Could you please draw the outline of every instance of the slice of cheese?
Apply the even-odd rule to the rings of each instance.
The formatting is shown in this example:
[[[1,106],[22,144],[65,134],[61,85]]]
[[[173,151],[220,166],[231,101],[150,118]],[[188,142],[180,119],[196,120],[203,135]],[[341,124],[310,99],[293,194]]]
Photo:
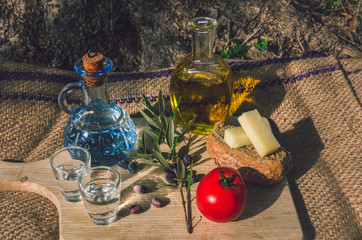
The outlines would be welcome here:
[[[260,156],[263,157],[267,155],[276,151],[280,146],[280,145],[273,134],[270,128],[268,127],[258,111],[256,109],[251,111],[243,113],[238,119],[240,124],[249,138],[254,147]]]
[[[237,148],[252,144],[249,138],[246,134],[242,127],[241,126],[239,127],[229,128],[225,130],[224,137],[224,139],[227,145],[231,148]]]
[[[237,127],[231,128],[227,128],[224,133],[224,140],[230,148],[237,148],[245,146],[250,145],[252,144],[249,138],[241,126]],[[271,129],[269,122],[267,118],[263,117],[263,120],[269,129]]]

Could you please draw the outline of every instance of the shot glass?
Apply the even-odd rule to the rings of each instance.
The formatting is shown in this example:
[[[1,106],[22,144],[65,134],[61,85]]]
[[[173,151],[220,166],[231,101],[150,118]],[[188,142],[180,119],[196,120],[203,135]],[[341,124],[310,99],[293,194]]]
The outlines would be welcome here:
[[[91,168],[84,174],[80,177],[78,182],[82,197],[85,207],[93,222],[98,225],[106,225],[110,224],[116,220],[118,207],[120,203],[121,182],[122,180],[120,174],[114,169],[110,167],[104,166],[100,166]]]
[[[58,185],[61,192],[66,200],[70,202],[76,202],[81,201],[81,196],[78,184],[78,180],[80,176],[90,168],[91,160],[91,156],[89,152],[85,149],[77,146],[68,147],[62,148],[53,153],[50,159],[50,163],[56,179],[58,180]]]

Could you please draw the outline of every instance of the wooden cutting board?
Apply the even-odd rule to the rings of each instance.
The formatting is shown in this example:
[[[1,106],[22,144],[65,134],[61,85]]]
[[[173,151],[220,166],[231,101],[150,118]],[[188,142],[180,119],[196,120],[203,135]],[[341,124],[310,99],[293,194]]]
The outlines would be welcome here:
[[[235,221],[228,223],[214,223],[203,217],[198,210],[194,199],[198,183],[192,184],[191,191],[193,224],[194,228],[191,234],[187,233],[184,213],[179,190],[160,189],[156,188],[157,183],[164,183],[165,172],[161,168],[151,167],[139,161],[138,171],[132,175],[126,170],[115,167],[120,173],[123,180],[122,184],[121,201],[118,215],[119,219],[111,225],[105,226],[98,226],[93,223],[87,213],[82,202],[72,203],[65,201],[59,190],[49,163],[49,158],[40,161],[29,163],[0,162],[0,191],[15,190],[31,191],[45,196],[53,202],[59,211],[59,230],[61,239],[179,239],[294,239],[302,239],[303,235],[287,181],[270,186],[259,186],[252,184],[247,184],[248,192],[248,199],[246,207],[241,217]],[[199,180],[216,166],[207,153],[205,143],[206,137],[198,137],[191,137],[190,151],[196,163],[194,168]],[[143,213],[130,215],[128,209],[132,204],[140,204],[143,208]],[[134,184],[141,184],[147,187],[148,191],[144,194],[136,194],[133,190]],[[158,197],[165,206],[157,209],[151,205],[152,197]],[[135,120],[137,128],[141,129],[144,123]]]

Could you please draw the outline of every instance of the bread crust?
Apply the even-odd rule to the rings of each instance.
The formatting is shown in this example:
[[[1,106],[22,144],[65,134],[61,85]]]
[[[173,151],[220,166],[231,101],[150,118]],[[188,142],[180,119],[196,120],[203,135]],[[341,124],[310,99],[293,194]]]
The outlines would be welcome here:
[[[233,128],[233,126],[224,126],[222,122],[217,122],[207,140],[206,147],[210,156],[218,166],[223,167],[225,166],[234,168],[239,170],[246,182],[254,183],[262,185],[270,185],[281,181],[285,176],[288,171],[290,171],[292,165],[291,158],[291,154],[282,147],[280,147],[277,151],[262,158],[258,154],[253,146],[251,145],[239,148],[231,148],[224,142],[224,133],[226,128]]]

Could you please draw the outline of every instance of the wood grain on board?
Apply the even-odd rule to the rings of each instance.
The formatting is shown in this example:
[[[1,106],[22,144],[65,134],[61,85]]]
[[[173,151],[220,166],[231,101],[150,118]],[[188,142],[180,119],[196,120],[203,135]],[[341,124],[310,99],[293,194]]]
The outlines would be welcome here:
[[[127,170],[115,167],[120,173],[123,179],[122,184],[121,201],[118,215],[119,219],[111,225],[105,226],[98,226],[93,223],[87,213],[82,202],[72,203],[65,201],[59,190],[49,163],[49,158],[40,161],[29,163],[0,162],[0,191],[15,190],[31,191],[45,196],[53,202],[59,211],[60,237],[66,239],[161,239],[302,239],[302,232],[287,181],[283,181],[271,186],[260,186],[252,184],[247,184],[248,190],[248,199],[246,207],[241,217],[235,221],[228,223],[214,223],[203,217],[198,210],[194,199],[198,183],[192,184],[191,191],[193,224],[194,228],[191,234],[187,233],[184,213],[179,190],[161,189],[156,188],[157,183],[165,183],[164,178],[165,174],[162,169],[150,166],[139,161],[138,171],[134,174],[130,174]],[[189,152],[193,155],[195,163],[194,169],[199,180],[216,166],[207,153],[205,145],[206,137],[190,136]],[[134,204],[140,204],[144,211],[139,214],[129,214],[128,208]],[[136,194],[133,190],[134,184],[142,184],[149,190],[144,194]],[[151,205],[152,197],[158,197],[163,203],[162,208],[156,208]]]

